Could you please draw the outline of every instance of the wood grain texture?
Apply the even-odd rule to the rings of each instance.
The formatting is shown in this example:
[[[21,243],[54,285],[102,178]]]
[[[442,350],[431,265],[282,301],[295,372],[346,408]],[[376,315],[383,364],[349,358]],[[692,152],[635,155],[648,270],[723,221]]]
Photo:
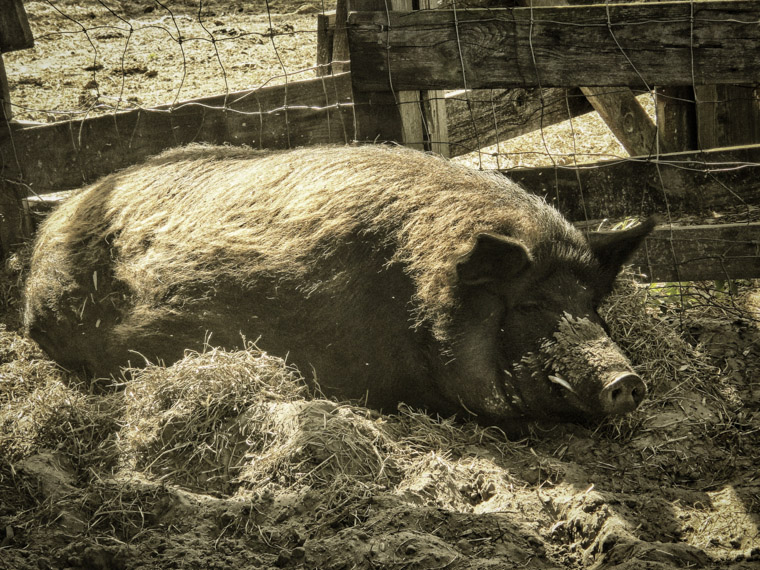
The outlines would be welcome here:
[[[336,74],[350,71],[351,66],[350,61],[348,40],[346,27],[347,17],[347,0],[337,0],[336,4],[335,23],[335,27],[333,35],[332,62],[331,66],[333,74]]]
[[[351,142],[354,136],[349,73],[281,85],[182,102],[172,106],[126,111],[99,117],[34,126],[13,123],[0,126],[0,155],[4,167],[3,179],[22,185],[29,194],[40,194],[79,187],[101,176],[140,161],[169,147],[196,142],[219,144],[245,144],[254,148],[279,149],[316,144]]]
[[[667,151],[667,149],[658,147],[657,128],[648,114],[640,104],[629,88],[581,87],[581,90],[617,139],[631,156],[643,156]]]
[[[391,83],[376,90],[368,90],[354,87],[355,114],[357,126],[358,140],[372,142],[391,141],[401,143],[411,148],[435,152],[446,157],[450,156],[446,112],[445,93],[441,90],[397,90]],[[387,10],[411,11],[414,4],[412,0],[367,0],[366,7],[383,12]],[[419,0],[419,9],[427,9],[433,6],[426,0]],[[354,67],[353,52],[350,56]]]
[[[332,71],[331,64],[333,57],[333,46],[335,31],[335,24],[336,16],[335,11],[317,14],[317,54],[316,61],[317,67],[316,72],[318,76],[330,75]]]
[[[760,88],[756,86],[716,85],[708,85],[695,87],[696,101],[696,113],[698,128],[698,145],[703,149],[736,145],[756,144],[760,142]],[[760,47],[753,56],[760,59]]]
[[[652,120],[639,103],[632,91],[625,87],[617,87],[613,89],[601,87],[581,87],[582,91],[596,111],[628,153],[632,156],[646,155],[664,149],[658,149],[656,144],[657,130]],[[522,6],[566,6],[570,4],[567,0],[518,0],[517,5]]]
[[[24,188],[4,180],[0,178],[0,260],[4,259],[16,246],[25,241],[31,236],[31,221],[27,211],[27,205],[24,199],[25,195]]]
[[[423,121],[423,131],[425,138],[425,145],[430,151],[446,157],[451,157],[449,141],[448,128],[447,108],[445,100],[445,90],[430,90],[420,92],[420,98]],[[437,0],[417,0],[418,8],[422,10],[437,9],[438,5]]]
[[[655,85],[754,84],[760,76],[760,58],[746,55],[757,54],[760,44],[760,3],[750,0],[650,3],[503,9],[443,10],[408,12],[363,11],[365,0],[356,0],[352,5],[348,20],[349,41],[356,88],[376,91],[390,88],[391,82],[394,90],[525,87],[625,86],[648,89]]]
[[[422,104],[424,119],[424,126],[429,147],[431,152],[435,153],[447,158],[451,157],[451,147],[449,137],[448,114],[448,108],[445,96],[445,91],[439,90],[434,91],[422,91]]]
[[[518,88],[502,90],[481,90],[449,92],[446,97],[449,139],[451,156],[459,156],[572,118],[593,111],[593,107],[578,89],[571,90],[559,89],[527,89]]]
[[[505,175],[516,181],[532,192],[543,196],[571,220],[579,221],[642,215],[668,212],[675,218],[688,215],[708,215],[715,211],[740,211],[760,203],[760,145],[755,145],[702,152],[687,152],[662,155],[656,159],[605,161],[573,167],[548,167],[503,171]]]
[[[416,150],[425,150],[424,110],[421,103],[422,91],[400,91],[395,94],[399,107],[402,129],[402,140],[396,141]],[[413,10],[413,0],[378,0],[374,8],[380,10],[409,11]]]
[[[746,224],[725,224],[713,226],[688,226],[658,227],[645,241],[643,247],[639,249],[632,260],[633,266],[641,271],[652,282],[708,281],[760,277],[760,223],[748,223]]]
[[[672,152],[679,152],[697,149],[697,125],[694,88],[690,86],[680,86],[676,87],[657,87],[656,92],[656,111],[658,135],[661,139],[661,149],[668,149]]]
[[[13,51],[30,48],[34,46],[34,40],[23,4],[22,0],[0,0],[0,53]]]
[[[13,118],[13,112],[10,94],[10,87],[6,72],[2,54],[0,54],[0,120],[9,121]]]

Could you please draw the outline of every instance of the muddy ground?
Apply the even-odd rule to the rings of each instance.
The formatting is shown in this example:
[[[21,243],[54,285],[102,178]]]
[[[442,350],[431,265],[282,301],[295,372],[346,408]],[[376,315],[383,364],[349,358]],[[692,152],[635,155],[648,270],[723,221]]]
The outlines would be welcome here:
[[[595,425],[531,426],[525,436],[509,439],[498,430],[429,416],[404,408],[385,416],[355,405],[308,399],[297,373],[279,360],[255,351],[191,354],[170,368],[153,367],[104,392],[96,392],[50,362],[19,330],[24,258],[22,251],[6,263],[0,286],[0,569],[55,568],[137,569],[168,568],[633,568],[758,568],[760,561],[760,297],[756,283],[708,284],[682,292],[671,286],[646,288],[626,276],[603,310],[615,337],[649,385],[650,397],[634,414]],[[5,57],[18,119],[49,121],[135,105],[147,106],[280,81],[284,72],[307,78],[316,56],[316,14],[324,8],[321,2],[270,1],[270,16],[263,2],[205,2],[199,16],[197,2],[61,2],[25,2],[38,47]],[[573,125],[574,140],[550,130],[509,144],[560,153],[581,149],[594,155],[624,153],[596,119],[588,117]]]

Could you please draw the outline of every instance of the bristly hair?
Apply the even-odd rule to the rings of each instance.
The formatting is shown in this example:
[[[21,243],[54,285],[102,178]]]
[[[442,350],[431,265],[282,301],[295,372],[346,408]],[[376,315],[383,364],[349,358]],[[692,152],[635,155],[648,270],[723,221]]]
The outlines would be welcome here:
[[[395,252],[389,262],[401,264],[415,285],[417,325],[427,322],[438,338],[444,338],[455,306],[453,263],[479,231],[492,231],[521,239],[539,258],[560,251],[585,257],[585,238],[542,199],[527,193],[501,175],[479,172],[417,151],[388,146],[314,147],[281,152],[264,152],[243,148],[194,145],[165,152],[142,165],[131,167],[99,181],[68,200],[45,223],[34,254],[37,266],[28,283],[28,298],[35,304],[54,303],[54,289],[72,280],[79,267],[114,267],[113,277],[125,286],[135,311],[182,310],[183,291],[195,294],[221,277],[248,287],[263,276],[302,280],[304,289],[320,287],[308,281],[316,266],[335,252],[339,244],[358,237],[376,242],[378,248]],[[43,256],[54,265],[40,268]]]

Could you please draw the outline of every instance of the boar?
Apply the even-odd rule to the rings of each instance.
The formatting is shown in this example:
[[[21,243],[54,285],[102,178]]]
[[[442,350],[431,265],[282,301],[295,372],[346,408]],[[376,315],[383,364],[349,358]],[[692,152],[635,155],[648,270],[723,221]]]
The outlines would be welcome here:
[[[202,350],[205,343],[234,350],[247,340],[297,366],[325,396],[362,401],[375,408],[392,412],[400,402],[446,416],[457,414],[490,424],[538,419],[554,422],[626,413],[636,408],[645,396],[646,386],[608,336],[596,307],[610,291],[620,268],[653,227],[651,222],[589,241],[554,209],[501,175],[475,171],[418,151],[386,146],[322,147],[275,152],[197,145],[173,150],[104,178],[70,198],[45,221],[37,236],[25,291],[25,324],[29,335],[62,366],[96,378],[119,374],[122,367],[180,360],[186,349]]]

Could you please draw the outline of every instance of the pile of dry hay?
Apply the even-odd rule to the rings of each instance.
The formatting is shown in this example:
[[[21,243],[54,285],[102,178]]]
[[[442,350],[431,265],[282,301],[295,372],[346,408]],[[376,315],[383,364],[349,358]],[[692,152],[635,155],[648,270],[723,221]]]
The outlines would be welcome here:
[[[647,289],[624,278],[602,314],[641,375],[649,381],[650,397],[635,414],[607,421],[593,431],[575,425],[536,431],[520,441],[509,441],[496,429],[433,418],[402,406],[395,415],[384,415],[356,406],[309,398],[297,371],[254,349],[232,353],[216,350],[191,355],[170,367],[151,366],[107,393],[96,393],[46,360],[28,340],[4,329],[0,335],[0,557],[14,568],[46,566],[107,568],[232,566],[355,567],[485,568],[519,564],[529,568],[569,567],[580,564],[614,567],[732,564],[739,568],[760,556],[756,520],[735,505],[721,511],[727,484],[756,470],[760,413],[749,414],[742,404],[743,387],[725,378],[707,356],[689,343],[648,304]],[[760,486],[749,478],[740,498]],[[698,505],[712,497],[712,507]]]

